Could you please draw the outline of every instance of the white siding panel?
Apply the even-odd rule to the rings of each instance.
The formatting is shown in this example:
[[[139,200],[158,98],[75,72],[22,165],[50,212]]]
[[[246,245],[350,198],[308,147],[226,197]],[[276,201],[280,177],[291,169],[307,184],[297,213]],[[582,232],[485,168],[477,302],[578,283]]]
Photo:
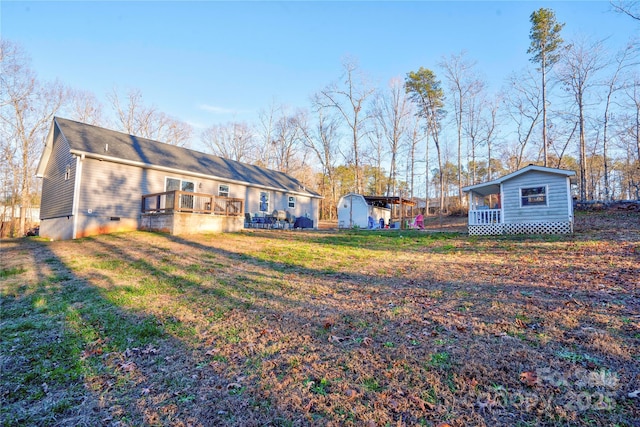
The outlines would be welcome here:
[[[313,198],[296,195],[296,206],[293,210],[288,208],[288,193],[284,193],[236,184],[171,173],[87,158],[83,160],[82,177],[82,188],[80,192],[78,207],[78,215],[83,218],[80,225],[90,223],[92,218],[100,224],[112,217],[117,217],[121,221],[128,219],[141,220],[141,199],[144,194],[165,192],[165,179],[169,177],[192,181],[195,183],[195,192],[218,195],[218,184],[227,184],[229,188],[229,196],[245,200],[245,212],[259,212],[260,192],[265,191],[269,192],[269,215],[276,209],[289,211],[297,217],[308,214],[316,226],[318,219],[318,205]],[[83,230],[77,230],[81,234]]]
[[[567,177],[560,175],[533,171],[518,176],[503,183],[503,197],[504,223],[511,223],[558,222],[570,220],[569,203],[567,191]],[[520,206],[520,189],[527,187],[537,187],[540,186],[547,186],[547,206]]]
[[[141,195],[151,193],[149,183],[148,170],[136,167],[91,159],[84,159],[81,182],[81,189],[78,202],[78,214],[99,217],[112,217],[135,218],[140,217],[141,211]]]
[[[54,130],[53,145],[51,156],[45,168],[42,185],[42,192],[40,218],[44,219],[64,217],[72,215],[73,207],[73,198],[76,169],[76,161],[70,153],[70,148],[68,143],[60,133],[56,126]],[[67,165],[70,169],[70,176],[66,180]]]

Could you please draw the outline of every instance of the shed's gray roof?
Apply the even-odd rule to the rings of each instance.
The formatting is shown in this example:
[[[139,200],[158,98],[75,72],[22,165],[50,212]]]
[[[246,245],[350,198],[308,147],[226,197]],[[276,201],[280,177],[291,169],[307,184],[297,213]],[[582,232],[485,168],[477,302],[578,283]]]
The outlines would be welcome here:
[[[571,177],[576,175],[575,171],[539,166],[530,164],[530,165],[492,181],[464,187],[461,189],[465,192],[473,191],[475,193],[482,195],[499,194],[500,190],[500,185],[504,182],[528,172],[534,171]]]
[[[200,152],[95,126],[57,117],[53,120],[70,146],[72,153],[105,160],[134,164],[146,167],[162,168],[184,174],[205,176],[225,181],[245,183],[254,186],[271,188],[319,197],[318,193],[305,188],[301,182],[285,173],[239,162]]]

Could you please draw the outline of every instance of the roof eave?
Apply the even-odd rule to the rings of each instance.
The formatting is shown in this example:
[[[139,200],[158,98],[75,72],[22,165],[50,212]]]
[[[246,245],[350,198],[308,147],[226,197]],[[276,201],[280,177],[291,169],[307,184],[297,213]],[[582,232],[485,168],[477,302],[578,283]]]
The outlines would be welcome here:
[[[185,170],[167,167],[129,160],[116,157],[106,156],[74,149],[70,149],[71,154],[83,156],[101,161],[107,161],[132,166],[179,174],[206,179],[215,179],[227,183],[231,183],[271,190],[286,192],[286,193],[314,198],[322,199],[322,196],[306,192],[302,192],[288,189],[257,184],[247,182],[218,176],[211,174],[207,174],[197,173]]]
[[[535,165],[528,165],[526,167],[489,182],[477,184],[465,187],[462,188],[463,192],[467,192],[472,191],[481,194],[478,189],[495,185],[500,186],[504,182],[532,170],[542,172],[553,173],[570,177],[577,175],[575,171],[551,168]],[[496,194],[494,193],[486,193],[489,194]]]
[[[45,146],[37,167],[36,172],[36,178],[43,178],[46,171],[46,166],[49,160],[52,153],[53,147],[53,142],[54,128],[56,125],[56,121],[55,116],[52,123],[50,128],[46,139]]]

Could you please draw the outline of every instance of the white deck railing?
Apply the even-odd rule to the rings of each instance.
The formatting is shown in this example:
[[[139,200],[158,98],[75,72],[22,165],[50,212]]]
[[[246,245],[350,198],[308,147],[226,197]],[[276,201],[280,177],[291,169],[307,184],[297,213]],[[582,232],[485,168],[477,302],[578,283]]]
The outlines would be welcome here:
[[[478,210],[470,210],[468,216],[468,225],[474,225],[497,224],[502,223],[501,209],[482,209]]]

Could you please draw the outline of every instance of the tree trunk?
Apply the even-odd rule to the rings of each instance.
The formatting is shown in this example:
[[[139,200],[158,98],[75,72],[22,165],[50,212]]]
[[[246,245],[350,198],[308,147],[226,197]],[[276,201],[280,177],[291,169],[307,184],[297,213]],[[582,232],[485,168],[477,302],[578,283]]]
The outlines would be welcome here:
[[[547,116],[546,93],[546,59],[544,55],[542,57],[542,65],[541,69],[542,81],[542,111],[543,115],[542,136],[543,142],[542,140],[543,148],[544,165],[546,168],[548,164],[547,143]]]

